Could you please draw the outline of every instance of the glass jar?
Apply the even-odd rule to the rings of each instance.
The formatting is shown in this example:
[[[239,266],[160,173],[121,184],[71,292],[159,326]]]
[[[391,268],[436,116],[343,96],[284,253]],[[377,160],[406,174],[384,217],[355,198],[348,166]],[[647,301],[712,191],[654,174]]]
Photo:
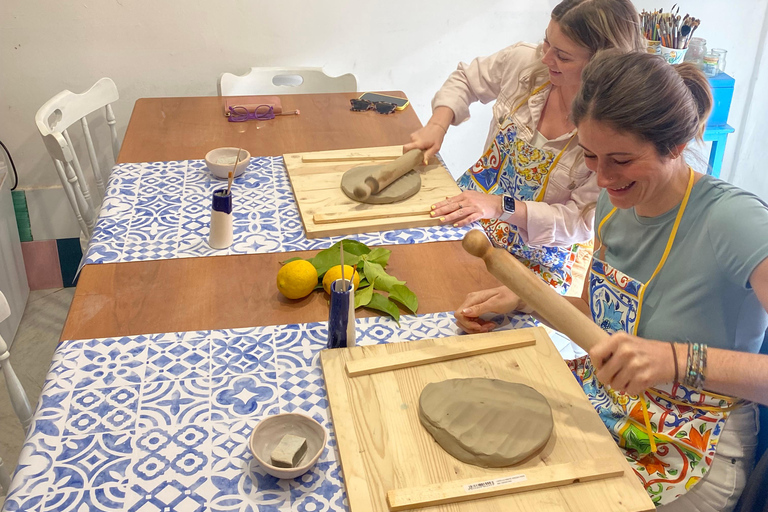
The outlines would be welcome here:
[[[706,40],[703,38],[695,37],[690,40],[685,57],[685,62],[690,62],[696,65],[699,69],[703,69],[704,63],[704,57],[707,53]]]
[[[725,72],[726,58],[727,50],[720,48],[713,48],[711,51],[712,54],[718,55],[718,69],[720,73]]]
[[[709,77],[715,77],[719,72],[718,64],[719,60],[719,56],[716,54],[710,53],[705,55],[703,61],[704,65],[703,70],[704,74]]]

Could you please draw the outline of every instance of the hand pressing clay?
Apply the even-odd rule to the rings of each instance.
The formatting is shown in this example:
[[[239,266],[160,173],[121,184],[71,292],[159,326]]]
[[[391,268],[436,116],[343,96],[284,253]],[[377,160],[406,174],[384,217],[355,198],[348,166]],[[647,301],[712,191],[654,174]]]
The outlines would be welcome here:
[[[524,460],[544,448],[553,431],[553,420],[550,406],[542,395],[529,386],[495,379],[472,378],[468,379],[452,379],[427,385],[422,392],[419,401],[419,420],[440,445],[451,455],[464,462],[483,467],[502,467],[512,465]]]

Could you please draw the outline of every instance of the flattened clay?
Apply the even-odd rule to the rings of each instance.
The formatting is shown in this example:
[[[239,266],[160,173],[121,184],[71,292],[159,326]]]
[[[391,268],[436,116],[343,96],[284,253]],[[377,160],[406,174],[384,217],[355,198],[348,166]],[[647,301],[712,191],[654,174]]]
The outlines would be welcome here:
[[[343,174],[341,182],[342,191],[350,198],[356,201],[373,204],[388,204],[403,200],[416,194],[421,189],[421,177],[419,172],[415,170],[410,171],[392,183],[377,194],[372,194],[362,201],[355,197],[353,191],[358,184],[364,181],[366,177],[370,176],[373,171],[381,167],[380,165],[373,165],[369,166],[359,166],[351,169]]]
[[[427,385],[421,393],[419,403],[419,417],[422,424],[446,451],[461,461],[483,467],[500,467],[509,466],[524,460],[541,450],[550,438],[553,428],[553,420],[550,406],[542,395],[529,386],[495,379],[471,378],[467,379],[452,379]]]

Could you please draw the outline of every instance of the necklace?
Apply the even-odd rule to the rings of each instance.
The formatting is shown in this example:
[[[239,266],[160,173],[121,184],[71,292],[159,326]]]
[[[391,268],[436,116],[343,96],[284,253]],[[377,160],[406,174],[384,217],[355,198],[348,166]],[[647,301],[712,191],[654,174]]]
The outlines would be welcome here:
[[[566,123],[570,123],[571,112],[566,103],[563,96],[562,87],[558,86],[557,88],[558,94],[559,99],[564,112],[565,112],[564,120]]]

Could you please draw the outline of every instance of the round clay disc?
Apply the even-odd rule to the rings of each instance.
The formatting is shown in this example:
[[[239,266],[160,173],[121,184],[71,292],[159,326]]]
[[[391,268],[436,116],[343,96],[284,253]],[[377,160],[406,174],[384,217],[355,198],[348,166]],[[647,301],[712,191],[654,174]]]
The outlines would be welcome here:
[[[545,397],[529,386],[495,379],[470,378],[466,379],[452,379],[427,385],[422,392],[419,401],[419,416],[421,422],[443,449],[461,461],[483,467],[500,467],[509,466],[524,460],[544,448],[553,431],[553,419],[551,409]]]
[[[387,204],[392,203],[406,199],[416,194],[421,189],[421,177],[419,172],[415,170],[410,171],[376,194],[372,194],[366,199],[361,201],[355,197],[353,192],[354,188],[373,172],[381,166],[379,165],[372,165],[370,166],[361,166],[355,167],[345,172],[342,177],[341,184],[342,191],[350,198],[358,202],[374,204]]]

